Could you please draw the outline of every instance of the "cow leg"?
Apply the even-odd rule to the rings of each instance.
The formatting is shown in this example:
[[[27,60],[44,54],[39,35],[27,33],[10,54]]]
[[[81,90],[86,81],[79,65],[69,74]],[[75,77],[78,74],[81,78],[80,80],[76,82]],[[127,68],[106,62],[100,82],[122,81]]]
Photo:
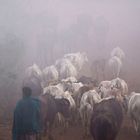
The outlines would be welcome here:
[[[54,140],[53,136],[52,135],[52,131],[54,118],[49,122],[48,121],[47,126],[48,130],[47,133],[48,135],[47,136],[48,140]]]
[[[81,123],[82,119],[81,118],[79,109],[77,109],[76,122],[78,126],[79,122]]]
[[[35,137],[38,137],[35,139],[39,140],[42,140],[41,134],[39,134]]]
[[[89,139],[90,136],[89,127],[89,124],[86,128],[86,135]]]
[[[86,134],[85,132],[86,137],[89,137],[90,135],[89,127],[90,125],[90,116],[88,115],[91,115],[86,113],[86,128],[85,126],[86,130]]]
[[[88,115],[87,122],[87,131],[86,129],[87,133],[88,138],[90,135],[90,131],[89,130],[91,117],[89,116]]]
[[[62,131],[61,134],[64,134],[65,133],[68,126],[68,122],[67,119],[66,121],[64,117],[63,120],[62,125],[63,123],[62,127]]]
[[[87,113],[85,109],[86,108],[80,108],[79,113],[80,111],[80,116],[82,121],[82,125],[84,129],[83,138],[84,140],[87,134],[87,127],[86,129],[87,125],[86,113]]]
[[[64,123],[65,124],[64,128],[64,132],[66,132],[67,128],[68,130],[69,124],[69,120],[66,119]]]
[[[89,136],[88,135],[88,126],[86,122],[85,131],[85,137]]]
[[[54,139],[51,132],[52,132],[52,128],[50,126],[48,133],[48,140],[54,140]]]
[[[59,125],[63,125],[62,124],[61,116],[58,112],[55,117],[53,127],[55,128],[61,126]]]
[[[138,132],[138,126],[136,120],[132,120],[136,133]]]
[[[135,120],[133,120],[134,127],[137,133],[137,128]]]
[[[71,120],[70,121],[72,126],[75,126],[77,122],[77,114],[76,110],[73,110],[71,114],[73,114],[71,116]]]
[[[85,120],[84,113],[82,112],[80,112],[81,119],[82,121],[82,125],[84,129],[84,133],[83,138],[85,138]]]
[[[85,122],[84,131],[83,139],[87,139],[90,135],[89,131],[89,127],[87,123],[88,122]]]
[[[47,134],[48,129],[48,125],[47,121],[45,121],[43,127],[43,134],[42,134],[44,138]]]
[[[87,123],[86,114],[84,112],[84,124],[85,122],[84,126],[85,132],[84,134],[86,138],[87,136]]]
[[[67,128],[68,128],[69,124],[69,120],[65,119],[61,114],[59,122],[60,120],[61,123],[62,131],[60,133],[61,135],[65,133]]]

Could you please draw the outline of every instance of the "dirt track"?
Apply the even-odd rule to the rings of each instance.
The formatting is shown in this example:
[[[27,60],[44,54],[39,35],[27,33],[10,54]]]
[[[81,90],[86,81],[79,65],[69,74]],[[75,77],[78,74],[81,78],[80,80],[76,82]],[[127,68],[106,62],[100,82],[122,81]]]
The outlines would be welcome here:
[[[61,131],[61,129],[55,129],[53,133],[54,135],[54,140],[83,140],[82,134],[83,132],[83,128],[82,130],[81,126],[76,126],[74,127],[70,127],[62,136]],[[127,118],[125,118],[120,132],[117,138],[117,140],[140,140],[140,137],[137,136],[132,126],[132,125],[131,121]],[[7,125],[0,125],[0,140],[11,140],[11,127]],[[88,138],[85,140],[92,140],[92,138]],[[43,138],[43,140],[46,140],[46,138]]]

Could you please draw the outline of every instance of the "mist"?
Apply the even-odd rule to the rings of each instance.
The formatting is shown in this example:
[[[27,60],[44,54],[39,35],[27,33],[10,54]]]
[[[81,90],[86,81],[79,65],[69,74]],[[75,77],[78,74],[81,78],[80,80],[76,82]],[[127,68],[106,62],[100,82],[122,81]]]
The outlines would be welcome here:
[[[63,57],[64,54],[74,52],[86,52],[89,59],[90,65],[95,60],[104,58],[107,59],[110,57],[110,52],[114,47],[118,46],[124,50],[126,57],[123,65],[122,76],[134,90],[140,92],[139,78],[140,72],[139,60],[140,58],[139,48],[140,40],[139,38],[140,34],[140,20],[139,16],[140,10],[140,0],[107,0],[109,1],[101,0],[31,0],[7,0],[3,1],[1,0],[0,3],[0,88],[1,92],[0,95],[1,101],[0,105],[3,111],[6,105],[7,109],[12,108],[18,98],[19,98],[20,94],[22,78],[25,68],[31,65],[35,62],[42,68],[43,68],[52,64],[59,58]],[[85,69],[83,74],[92,76],[92,70],[88,67],[87,74]]]

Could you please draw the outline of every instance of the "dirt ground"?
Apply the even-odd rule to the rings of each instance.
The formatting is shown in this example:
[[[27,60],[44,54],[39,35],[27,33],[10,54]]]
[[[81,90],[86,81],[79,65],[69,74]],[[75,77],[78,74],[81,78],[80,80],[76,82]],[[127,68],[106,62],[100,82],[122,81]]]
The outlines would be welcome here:
[[[53,136],[54,136],[54,140],[84,140],[85,138],[82,137],[83,131],[82,127],[81,126],[80,124],[79,126],[75,126],[71,127],[63,134],[60,133],[62,132],[61,128],[54,129]],[[128,120],[128,117],[125,117],[122,127],[119,134],[118,135],[117,139],[115,140],[140,140],[140,137],[136,135],[136,134],[133,127],[131,122],[129,118]],[[7,124],[3,125],[0,125],[0,140],[11,140],[11,126]],[[90,138],[86,138],[86,139],[87,140],[92,140],[91,136]],[[43,138],[43,140],[48,140],[45,138]]]

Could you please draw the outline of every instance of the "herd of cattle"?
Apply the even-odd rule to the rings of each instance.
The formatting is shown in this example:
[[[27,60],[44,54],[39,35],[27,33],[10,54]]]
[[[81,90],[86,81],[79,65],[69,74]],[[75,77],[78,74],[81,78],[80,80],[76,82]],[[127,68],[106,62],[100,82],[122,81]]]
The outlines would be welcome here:
[[[74,54],[69,54],[65,55],[63,59],[57,60],[54,66],[46,67],[42,72],[36,64],[27,68],[23,82],[23,86],[28,86],[33,90],[33,95],[38,97],[40,99],[42,108],[41,113],[42,118],[43,122],[44,132],[46,132],[49,139],[53,139],[51,132],[54,126],[56,127],[61,125],[65,129],[71,125],[76,125],[82,123],[84,130],[83,136],[91,135],[95,140],[115,140],[116,137],[120,129],[123,120],[123,116],[127,114],[131,117],[135,129],[137,134],[140,134],[140,94],[135,92],[129,93],[128,86],[126,82],[122,78],[117,77],[109,81],[104,81],[98,82],[89,77],[84,76],[78,77],[77,74],[81,69],[83,65],[87,60],[86,54],[76,53]],[[116,60],[116,56],[112,56],[114,60],[114,57]]]

